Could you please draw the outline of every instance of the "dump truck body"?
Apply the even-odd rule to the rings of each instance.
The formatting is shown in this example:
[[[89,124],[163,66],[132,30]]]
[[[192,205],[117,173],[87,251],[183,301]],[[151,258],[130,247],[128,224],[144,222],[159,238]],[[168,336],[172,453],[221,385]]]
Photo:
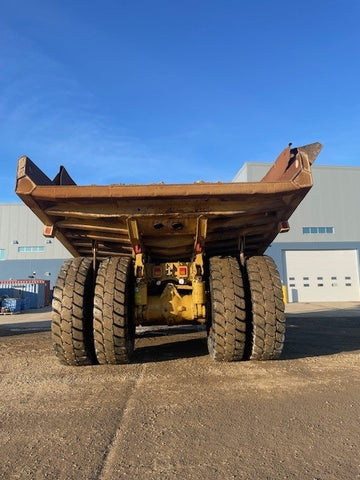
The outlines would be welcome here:
[[[130,359],[133,348],[134,329],[136,325],[202,323],[208,326],[210,356],[218,360],[260,359],[277,358],[283,343],[283,310],[280,280],[273,262],[262,255],[278,233],[288,229],[288,219],[312,186],[311,166],[322,146],[316,143],[298,148],[285,148],[261,182],[233,183],[202,183],[171,185],[160,184],[140,185],[77,186],[63,166],[53,181],[49,179],[28,157],[21,157],[18,163],[16,192],[44,224],[44,235],[58,238],[75,258],[67,263],[61,271],[54,293],[54,311],[53,332],[57,353],[64,363],[81,364],[96,361],[103,363],[122,363]],[[265,281],[269,283],[274,330],[269,328],[273,346],[260,354],[255,352],[260,330],[256,325],[266,320],[256,320],[257,288],[263,289]],[[67,329],[75,329],[74,313],[64,312],[64,303],[76,302],[77,296],[69,290],[72,281],[72,289],[82,284],[78,309],[81,313],[81,355],[76,353],[73,338],[64,339]],[[220,302],[228,305],[221,314]],[[229,298],[222,297],[225,290],[231,292]],[[276,341],[276,330],[280,321],[280,331]],[[73,345],[66,354],[67,341]],[[95,287],[91,286],[90,277],[95,279]],[[229,332],[239,329],[238,335]],[[86,311],[90,302],[92,311]],[[107,344],[113,345],[107,353]],[[237,318],[239,307],[241,319]]]

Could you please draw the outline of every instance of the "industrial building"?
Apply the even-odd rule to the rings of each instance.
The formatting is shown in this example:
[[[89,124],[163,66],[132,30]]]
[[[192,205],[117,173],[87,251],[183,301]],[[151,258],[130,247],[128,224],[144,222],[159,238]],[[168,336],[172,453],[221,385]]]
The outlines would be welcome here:
[[[43,279],[50,280],[51,289],[53,287],[63,261],[71,256],[58,240],[46,238],[42,235],[43,229],[43,224],[26,205],[20,204],[0,204],[0,280],[33,279]]]
[[[312,169],[314,185],[290,219],[290,231],[278,235],[266,253],[272,257],[277,264],[282,281],[287,288],[288,302],[360,301],[359,273],[360,229],[358,210],[360,203],[360,167],[320,166],[313,165]],[[248,182],[259,181],[268,171],[270,164],[260,163],[246,163],[235,177],[233,181]]]
[[[290,219],[290,231],[279,235],[266,252],[275,260],[278,266],[283,284],[287,288],[288,302],[360,301],[359,261],[360,243],[360,226],[357,209],[360,205],[360,168],[353,167],[313,166],[314,186]],[[0,280],[19,279],[43,279],[50,280],[51,289],[55,282],[61,265],[70,255],[57,239],[46,238],[42,236],[43,225],[27,206],[21,204],[0,204]],[[269,169],[270,164],[260,163],[246,163],[236,175],[233,181],[250,182],[259,181]]]

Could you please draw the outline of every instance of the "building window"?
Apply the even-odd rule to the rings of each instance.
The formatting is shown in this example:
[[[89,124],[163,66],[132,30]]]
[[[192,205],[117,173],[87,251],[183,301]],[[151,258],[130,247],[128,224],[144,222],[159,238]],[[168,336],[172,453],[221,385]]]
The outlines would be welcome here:
[[[21,253],[41,253],[45,251],[45,247],[43,246],[21,246],[23,247],[18,247],[18,252]]]
[[[302,233],[305,234],[334,234],[334,227],[302,227]]]
[[[6,250],[4,249],[0,249],[0,261],[3,260],[5,260],[6,252]]]

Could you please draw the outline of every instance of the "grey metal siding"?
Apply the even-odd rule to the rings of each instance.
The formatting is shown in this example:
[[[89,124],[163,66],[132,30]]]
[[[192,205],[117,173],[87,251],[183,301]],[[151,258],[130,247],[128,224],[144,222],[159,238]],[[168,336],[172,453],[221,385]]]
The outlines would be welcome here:
[[[42,236],[43,228],[43,224],[33,213],[28,207],[22,204],[0,204],[0,249],[5,250],[5,260],[47,259],[50,258],[56,259],[61,258],[67,258],[71,256],[68,252],[57,239],[51,239],[51,244]],[[42,252],[19,252],[20,247],[44,247]],[[2,268],[2,263],[0,260],[0,271]]]
[[[256,182],[261,180],[265,175],[268,171],[272,164],[268,163],[253,163],[249,162],[244,164],[242,168],[238,171],[233,180],[233,182]]]
[[[52,288],[64,259],[72,257],[57,239],[51,239],[51,244],[42,234],[43,230],[43,226],[41,222],[28,207],[22,204],[0,204],[0,249],[6,251],[3,260],[0,260],[0,280],[19,279],[27,279],[35,273],[35,278],[40,279],[49,279]],[[21,247],[41,247],[42,252],[18,252]]]
[[[358,219],[358,210],[360,203],[360,168],[341,167],[313,167],[314,186],[308,194],[290,219],[291,231],[286,234],[286,242],[293,241],[299,241],[308,243],[321,242],[337,242],[360,241],[360,223]],[[316,234],[304,235],[301,229],[306,226],[334,226],[334,234],[330,235],[324,234]],[[278,237],[276,241],[285,240]]]
[[[337,242],[360,241],[360,223],[358,219],[358,211],[360,204],[360,167],[312,166],[314,185],[303,201],[296,210],[290,219],[290,231],[277,237],[274,242],[302,242],[306,243],[323,242]],[[265,175],[271,164],[253,164],[249,163],[235,176],[234,181],[240,178],[244,181],[258,181]],[[309,234],[305,236],[302,232],[302,227],[316,227],[329,226],[334,227],[334,234]]]

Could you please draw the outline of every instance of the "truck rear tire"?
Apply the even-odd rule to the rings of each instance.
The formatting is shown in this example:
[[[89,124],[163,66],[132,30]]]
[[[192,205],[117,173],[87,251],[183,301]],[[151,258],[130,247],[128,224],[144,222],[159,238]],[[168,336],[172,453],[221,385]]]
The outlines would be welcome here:
[[[280,277],[276,266],[273,260],[267,256],[254,256],[247,259],[246,266],[249,294],[251,301],[251,307],[248,338],[250,339],[247,355],[250,360],[266,360],[279,358],[283,347],[285,336],[285,318],[282,288]]]
[[[93,267],[91,258],[78,257],[65,261],[62,266],[54,288],[52,305],[53,309],[52,314],[52,336],[55,352],[61,363],[69,365],[89,365],[97,362],[93,342],[93,323],[92,319],[93,301]]]
[[[96,356],[100,364],[120,364],[129,363],[134,350],[135,330],[135,326],[133,316],[133,262],[131,258],[127,257],[113,257],[105,260],[100,264],[97,275],[96,280],[94,303],[94,337]]]
[[[209,264],[209,277],[211,309],[211,320],[208,333],[208,350],[211,358],[217,361],[222,361],[229,362],[243,360],[246,336],[246,320],[245,297],[242,275],[239,263],[237,259],[233,257],[211,257]]]

